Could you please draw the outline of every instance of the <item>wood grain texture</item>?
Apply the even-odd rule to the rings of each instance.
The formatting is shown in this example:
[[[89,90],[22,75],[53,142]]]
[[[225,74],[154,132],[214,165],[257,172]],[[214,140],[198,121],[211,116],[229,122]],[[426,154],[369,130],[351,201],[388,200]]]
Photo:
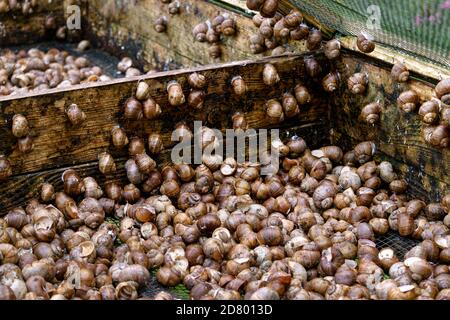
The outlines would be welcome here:
[[[335,121],[332,125],[335,130],[335,141],[349,146],[365,140],[373,140],[376,144],[380,154],[396,160],[397,166],[408,178],[409,183],[416,186],[416,191],[424,196],[426,191],[430,199],[438,200],[449,189],[450,179],[450,148],[442,149],[436,148],[425,142],[422,133],[422,124],[417,112],[405,113],[398,107],[396,101],[400,93],[409,89],[413,89],[419,94],[421,103],[433,97],[435,84],[424,81],[412,80],[405,84],[394,83],[390,76],[391,65],[375,60],[350,54],[345,56],[344,61],[348,65],[351,72],[366,72],[369,77],[369,87],[364,95],[352,95],[345,87],[333,97],[333,114],[337,115],[331,119]],[[383,104],[380,123],[372,126],[364,123],[358,118],[361,110],[365,105],[378,100]],[[420,192],[418,186],[423,186]]]
[[[135,59],[137,64],[146,70],[158,69],[163,70],[169,70],[181,66],[188,67],[209,64],[224,61],[235,61],[259,57],[270,53],[255,55],[250,52],[249,37],[259,31],[249,17],[229,10],[205,1],[187,0],[181,2],[180,14],[169,16],[167,5],[158,0],[146,0],[140,1],[133,5],[126,1],[94,0],[89,2],[88,27],[85,33],[91,41],[101,47],[119,56],[127,55]],[[229,37],[222,37],[221,48],[223,53],[221,58],[217,59],[211,58],[208,53],[209,44],[194,41],[192,30],[195,25],[213,19],[218,13],[227,13],[235,19],[237,27],[237,34]],[[161,16],[166,16],[168,20],[167,33],[157,33],[153,27],[154,21]],[[301,53],[306,51],[305,41],[295,41],[288,44],[289,49],[293,52]]]
[[[64,16],[64,5],[63,1],[41,1],[32,14],[25,16],[20,12],[9,12],[4,14],[0,14],[0,47],[5,47],[11,45],[25,44],[48,40],[55,37],[56,30],[47,30],[45,27],[45,20],[50,15],[54,17],[58,26],[64,25],[65,21]]]
[[[43,183],[51,183],[57,191],[63,190],[62,173],[69,168],[76,170],[81,177],[91,176],[95,178],[101,187],[103,188],[106,182],[118,182],[124,185],[128,183],[124,166],[127,157],[114,158],[117,168],[117,172],[113,175],[106,177],[99,172],[97,161],[54,169],[46,170],[34,173],[18,175],[13,177],[0,185],[0,216],[4,215],[10,210],[17,207],[25,206],[29,200],[40,197],[40,191]],[[280,138],[284,141],[295,135],[303,137],[307,141],[309,148],[317,148],[329,143],[329,128],[321,122],[316,123],[311,123],[280,130]],[[170,154],[172,150],[166,149],[159,155],[153,157],[160,169],[167,165],[171,164]],[[246,149],[248,152],[248,143]]]
[[[232,123],[231,116],[236,111],[244,112],[250,128],[284,128],[315,123],[321,123],[328,127],[328,101],[324,99],[320,87],[311,83],[312,100],[309,106],[303,107],[299,116],[279,124],[271,124],[265,113],[264,103],[271,98],[280,98],[283,93],[292,89],[298,81],[306,82],[302,54],[250,61],[236,62],[228,64],[203,67],[194,69],[207,77],[207,93],[203,110],[193,110],[186,105],[178,107],[172,107],[168,104],[166,86],[169,81],[176,80],[182,85],[186,97],[190,91],[186,78],[192,70],[181,70],[165,72],[141,77],[115,80],[109,83],[88,84],[64,90],[51,90],[45,94],[0,99],[0,153],[8,156],[13,166],[13,174],[17,175],[95,161],[99,153],[110,148],[110,130],[118,124],[124,127],[130,137],[136,135],[145,136],[152,132],[160,132],[163,136],[165,145],[170,146],[171,132],[178,121],[186,121],[191,127],[194,120],[202,120],[205,125],[214,128],[231,128]],[[151,96],[161,105],[163,112],[161,119],[151,121],[147,120],[131,121],[123,118],[123,106],[125,101],[134,94],[138,81],[145,81],[151,86]],[[11,133],[11,118],[18,113],[25,115],[29,122],[34,143],[34,149],[28,154],[22,155],[16,149],[16,140]],[[67,119],[64,111],[71,103],[75,103],[86,113],[87,119],[80,128],[73,128]],[[266,62],[274,63],[283,82],[275,87],[267,87],[262,81],[262,70]],[[232,91],[230,84],[232,78],[237,75],[243,76],[248,88],[246,96],[239,99]],[[110,150],[115,157],[122,157],[124,151]]]

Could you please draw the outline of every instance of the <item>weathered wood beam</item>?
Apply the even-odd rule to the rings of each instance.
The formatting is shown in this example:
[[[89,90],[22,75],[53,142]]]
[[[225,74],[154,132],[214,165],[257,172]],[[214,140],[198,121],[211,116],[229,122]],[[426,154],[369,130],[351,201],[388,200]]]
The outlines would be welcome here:
[[[35,9],[32,14],[24,16],[21,12],[11,12],[0,14],[0,48],[15,45],[22,45],[47,40],[55,37],[56,30],[47,30],[45,27],[45,22],[47,17],[52,16],[55,18],[56,25],[60,26],[65,24],[64,13],[64,5],[63,1],[41,1]]]
[[[127,55],[136,60],[137,65],[147,71],[155,69],[164,70],[174,69],[180,66],[189,67],[227,61],[235,61],[260,57],[270,54],[270,50],[265,53],[255,55],[250,50],[250,36],[258,32],[249,15],[243,14],[243,10],[237,7],[221,1],[202,1],[188,0],[181,2],[180,13],[172,16],[168,13],[167,5],[158,0],[145,0],[132,4],[126,1],[93,0],[89,2],[88,19],[88,25],[86,29],[86,36],[98,46],[117,56]],[[209,44],[195,41],[192,31],[193,27],[202,22],[210,21],[219,13],[226,13],[236,20],[237,32],[234,36],[222,37],[220,44],[222,51],[222,56],[217,59],[211,58],[208,52]],[[155,32],[153,25],[156,19],[162,16],[166,16],[168,20],[167,32],[162,33]],[[287,45],[290,51],[298,53],[307,52],[305,42],[306,41],[292,41]],[[279,9],[288,12],[291,8],[286,4]]]
[[[366,94],[360,95],[351,94],[345,87],[334,95],[332,106],[334,136],[336,142],[352,145],[365,140],[374,140],[380,153],[396,160],[397,168],[409,178],[409,184],[421,185],[424,191],[428,192],[435,200],[444,194],[450,183],[450,148],[438,149],[425,142],[422,131],[422,124],[417,112],[405,113],[398,107],[396,101],[400,93],[409,89],[413,89],[418,93],[421,103],[431,98],[434,93],[434,84],[426,81],[411,80],[405,84],[394,83],[390,75],[390,64],[383,63],[378,60],[348,53],[344,55],[344,61],[349,67],[350,72],[363,72],[368,74],[369,84]],[[371,126],[360,121],[359,114],[365,105],[378,100],[383,104],[380,123]]]
[[[415,73],[419,76],[439,80],[450,77],[450,70],[439,65],[425,61],[418,57],[414,57],[398,51],[381,44],[377,44],[373,52],[367,54],[359,51],[356,44],[356,37],[352,36],[346,36],[339,39],[342,45],[342,47],[353,51],[359,54],[374,58],[392,65],[397,62],[401,62],[405,64],[409,70]]]
[[[105,83],[81,85],[62,90],[50,90],[49,93],[0,98],[0,154],[6,154],[13,165],[13,174],[17,175],[94,161],[100,152],[110,149],[110,133],[112,128],[117,125],[123,126],[129,136],[138,135],[144,136],[152,132],[160,132],[163,136],[165,145],[170,146],[171,132],[178,121],[185,121],[191,126],[194,120],[202,120],[204,124],[217,129],[231,128],[232,124],[231,115],[237,111],[244,112],[250,127],[255,128],[279,127],[284,128],[315,123],[328,124],[328,102],[324,97],[321,87],[311,83],[309,87],[314,98],[309,106],[302,108],[299,116],[276,125],[270,123],[266,115],[264,104],[269,98],[280,98],[284,92],[292,90],[297,83],[301,81],[307,84],[304,72],[303,55],[293,55],[267,58],[254,61],[243,61],[220,65],[214,65],[187,70],[180,70],[165,72],[127,79],[120,79]],[[205,102],[202,110],[194,110],[186,105],[179,107],[172,107],[168,104],[166,86],[169,81],[176,80],[182,85],[186,98],[189,93],[187,77],[194,69],[207,77],[207,85]],[[139,81],[145,81],[150,85],[151,95],[161,106],[163,113],[160,119],[152,121],[148,120],[132,121],[123,118],[123,106],[125,101],[133,95]],[[29,154],[20,154],[16,147],[16,141],[11,132],[11,118],[18,113],[25,115],[29,122],[34,143],[34,149]],[[79,128],[72,127],[65,114],[65,108],[74,102],[86,113],[87,119]],[[277,86],[269,87],[262,82],[262,72],[264,65],[269,62],[275,65],[282,80]],[[230,83],[232,78],[237,75],[242,76],[248,88],[247,94],[240,98],[233,93]],[[116,158],[124,155],[123,151],[109,150]]]

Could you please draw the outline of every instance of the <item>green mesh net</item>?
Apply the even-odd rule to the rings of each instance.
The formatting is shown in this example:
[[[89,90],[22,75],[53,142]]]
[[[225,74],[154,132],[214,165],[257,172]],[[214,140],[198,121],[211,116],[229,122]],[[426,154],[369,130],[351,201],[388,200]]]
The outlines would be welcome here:
[[[290,2],[301,10],[317,18],[322,24],[330,27],[345,35],[357,35],[361,33],[372,36],[376,42],[382,43],[402,51],[406,52],[415,57],[419,56],[432,62],[440,64],[446,67],[450,67],[450,0],[290,0]]]

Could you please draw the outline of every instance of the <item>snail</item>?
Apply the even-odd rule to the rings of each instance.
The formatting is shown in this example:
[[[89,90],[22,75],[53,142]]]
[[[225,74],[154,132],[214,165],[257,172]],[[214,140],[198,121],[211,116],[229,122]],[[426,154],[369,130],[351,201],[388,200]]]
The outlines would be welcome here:
[[[381,106],[379,102],[374,102],[365,106],[361,111],[360,116],[362,120],[369,124],[374,124],[380,121]]]
[[[266,113],[271,123],[279,123],[283,121],[284,119],[284,114],[282,105],[276,100],[272,99],[266,102]]]
[[[275,85],[277,83],[280,81],[280,78],[276,69],[272,64],[266,64],[265,66],[264,64],[263,77],[263,81],[266,85],[271,86]]]
[[[397,100],[398,105],[403,111],[408,112],[413,112],[416,108],[416,107],[419,102],[419,97],[415,91],[413,90],[407,90],[409,91],[402,92],[399,96]]]
[[[80,126],[86,119],[86,114],[75,104],[71,104],[66,110],[66,114],[70,122],[73,126]]]
[[[340,44],[339,40],[335,39],[333,39],[331,40],[326,42],[324,48],[324,52],[327,58],[331,60],[337,59],[340,55],[341,44]]]
[[[176,80],[169,82],[167,86],[168,97],[169,103],[173,106],[178,106],[184,103],[185,101],[185,97],[181,86]]]
[[[116,170],[116,166],[114,160],[110,154],[106,152],[105,152],[98,154],[99,168],[99,169],[102,174],[107,175],[115,172]]]
[[[305,139],[291,133],[288,139],[274,139],[270,144],[279,154],[281,167],[271,175],[263,175],[263,156],[260,162],[241,162],[232,155],[205,155],[198,166],[183,163],[158,165],[148,154],[161,154],[164,136],[155,132],[149,134],[148,140],[138,136],[127,137],[125,130],[116,125],[111,132],[114,147],[123,148],[128,145],[129,158],[125,163],[124,186],[114,180],[94,179],[81,170],[68,169],[62,174],[63,185],[49,179],[38,192],[39,199],[30,200],[27,206],[11,209],[0,220],[0,294],[1,298],[34,299],[142,299],[142,290],[151,278],[149,269],[157,267],[156,280],[164,286],[185,285],[193,299],[370,299],[443,299],[447,297],[449,252],[448,247],[448,195],[433,203],[406,198],[408,184],[388,161],[379,162],[374,156],[377,146],[371,141],[362,141],[347,153],[338,145],[327,145],[308,148]],[[300,101],[309,92],[299,84],[297,93],[283,92],[280,102],[271,98],[266,105],[274,115],[289,117],[298,114]],[[393,248],[376,246],[375,238],[390,231],[422,241],[401,258]],[[121,170],[110,153],[99,153],[99,169],[111,179]],[[203,126],[200,131],[204,148],[216,142],[213,129]],[[245,130],[248,124],[243,112],[236,112],[230,120],[235,128]],[[184,122],[176,125],[190,140],[194,135]],[[79,273],[81,289],[73,288],[69,282]],[[206,84],[193,84],[188,82],[192,90],[204,90]],[[0,174],[7,164],[3,155],[0,159]],[[159,293],[157,299],[171,299],[167,294]],[[146,93],[142,99],[151,99]],[[386,273],[392,279],[383,279]]]
[[[246,94],[245,93],[247,92],[247,86],[245,82],[241,76],[236,76],[231,80],[231,84],[234,92],[237,96],[241,96]]]
[[[330,93],[335,91],[338,87],[339,83],[339,76],[335,72],[331,72],[325,76],[322,81],[322,85],[325,91]]]
[[[405,65],[403,63],[397,62],[397,63],[393,65],[391,72],[391,76],[395,81],[400,82],[407,82],[409,78],[409,72]]]
[[[356,42],[358,49],[362,52],[366,53],[370,53],[375,50],[375,45],[371,37],[366,36],[366,35],[361,34],[357,36],[357,40]]]
[[[316,49],[320,48],[322,37],[321,31],[316,29],[312,29],[309,33],[306,43],[308,50],[316,50]]]
[[[420,107],[418,113],[421,117],[423,122],[427,124],[432,124],[434,123],[438,120],[439,116],[439,111],[440,107],[438,102],[435,100],[431,100],[423,103]]]
[[[422,128],[423,136],[425,141],[430,144],[437,147],[444,148],[448,147],[450,145],[449,134],[449,127],[445,125],[441,124],[435,126],[433,125],[426,126]]]
[[[440,99],[442,103],[449,105],[450,103],[450,78],[442,80],[436,85],[435,90],[436,95],[438,99]]]
[[[157,18],[154,23],[154,28],[156,32],[161,33],[166,32],[167,28],[168,20],[165,16],[160,16],[162,17]]]
[[[201,42],[205,42],[206,40],[206,34],[208,30],[208,26],[206,23],[202,22],[202,23],[196,25],[193,29],[193,34],[196,41]]]
[[[365,93],[368,82],[367,76],[363,73],[356,73],[349,77],[347,81],[347,85],[349,90],[354,94],[360,94]]]
[[[12,120],[12,131],[13,135],[17,138],[22,138],[28,135],[28,134],[30,130],[28,122],[25,116],[24,116],[20,114],[15,114]]]
[[[115,147],[119,149],[125,147],[129,142],[128,138],[125,132],[120,126],[117,126],[113,128],[111,132],[112,142]]]

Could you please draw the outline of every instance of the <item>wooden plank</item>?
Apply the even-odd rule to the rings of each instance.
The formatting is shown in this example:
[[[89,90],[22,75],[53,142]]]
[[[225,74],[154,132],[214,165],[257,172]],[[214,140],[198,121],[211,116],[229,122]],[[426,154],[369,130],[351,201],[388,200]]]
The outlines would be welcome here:
[[[4,14],[0,14],[0,47],[5,47],[9,45],[27,44],[47,40],[55,37],[55,30],[45,30],[45,24],[46,18],[51,15],[55,17],[57,26],[65,25],[64,12],[64,5],[63,1],[43,1],[36,7],[31,15],[25,16],[20,12],[9,12]]]
[[[61,177],[63,172],[71,167],[63,167],[65,168],[54,169],[31,174],[16,176],[4,183],[0,184],[0,189],[2,190],[2,194],[0,197],[0,216],[4,215],[10,210],[17,207],[25,206],[28,201],[34,198],[39,198],[42,184],[47,183],[51,183],[57,191],[63,191],[63,183]],[[103,187],[106,181],[114,181],[116,182],[125,181],[126,175],[124,168],[124,159],[119,159],[116,163],[118,169],[116,175],[111,179],[107,179],[98,172],[98,162],[93,162],[73,167],[82,177],[95,176],[96,179]]]
[[[412,57],[404,53],[392,49],[386,46],[377,43],[374,51],[366,54],[359,51],[356,44],[356,37],[352,36],[348,36],[339,38],[343,48],[345,48],[366,56],[375,58],[384,62],[393,64],[398,61],[404,63],[409,70],[420,76],[440,80],[450,77],[450,70],[441,66],[423,60],[418,57]]]
[[[126,185],[127,181],[124,165],[126,158],[115,158],[117,170],[114,176],[106,177],[101,174],[98,170],[98,163],[95,161],[74,166],[71,166],[15,176],[4,183],[0,184],[0,216],[4,215],[10,210],[14,208],[26,205],[29,200],[40,196],[40,190],[43,183],[50,183],[54,185],[55,190],[59,191],[63,189],[63,185],[61,176],[64,171],[70,168],[74,169],[83,177],[91,176],[95,178],[101,187],[103,188],[106,182],[114,181]],[[314,148],[322,146],[329,143],[328,128],[321,123],[314,123],[295,127],[280,131],[280,138],[286,141],[290,137],[294,135],[302,136],[307,141],[309,148]],[[166,165],[171,164],[170,157],[170,149],[167,149],[158,156],[154,158],[160,169]]]
[[[422,199],[429,202],[439,202],[445,194],[445,190],[449,191],[448,183],[446,183],[430,175],[426,174],[415,166],[408,165],[400,159],[392,157],[383,152],[379,152],[375,158],[378,161],[387,161],[391,162],[398,172],[408,183],[407,195],[416,198]]]
[[[251,128],[286,127],[320,122],[328,124],[328,102],[324,99],[320,86],[310,86],[313,99],[310,106],[303,108],[300,115],[279,125],[271,125],[264,112],[264,103],[271,98],[280,98],[283,93],[292,89],[298,81],[306,80],[303,71],[303,55],[293,55],[252,61],[235,62],[223,65],[215,65],[193,69],[205,75],[208,81],[204,108],[200,111],[195,111],[184,105],[178,108],[169,106],[167,99],[166,84],[175,79],[182,85],[186,97],[189,91],[187,77],[193,70],[177,70],[133,78],[115,80],[109,83],[87,84],[63,90],[51,90],[47,93],[10,98],[0,98],[0,154],[7,154],[13,166],[13,174],[17,175],[87,162],[96,160],[97,154],[110,148],[110,131],[117,124],[122,125],[130,136],[159,132],[163,134],[165,144],[169,146],[171,132],[178,121],[185,121],[192,126],[192,120],[201,120],[207,125],[214,128],[231,128],[231,115],[238,110],[244,112]],[[161,105],[163,112],[161,119],[152,121],[147,120],[130,121],[123,118],[122,106],[127,99],[132,96],[139,81],[145,81],[151,86],[151,96]],[[18,113],[26,115],[31,128],[35,148],[29,153],[22,156],[15,148],[16,140],[12,135],[10,129],[12,116]],[[64,110],[70,103],[75,103],[86,113],[87,119],[80,128],[72,128],[67,119]],[[277,87],[268,87],[262,83],[262,67],[268,62],[273,63],[277,68],[282,81]],[[230,80],[237,75],[242,76],[248,87],[247,95],[240,99],[231,92]],[[123,156],[123,152],[110,150],[115,157]]]
[[[196,42],[191,31],[196,24],[212,19],[219,12],[227,12],[236,19],[238,31],[237,35],[223,39],[222,44],[223,53],[221,61],[243,60],[250,57],[248,36],[250,28],[252,33],[256,31],[250,19],[220,8],[204,1],[187,0],[181,2],[180,13],[171,17],[168,12],[167,5],[158,0],[144,0],[133,5],[125,1],[116,1],[117,3],[105,0],[94,0],[89,3],[89,33],[95,34],[99,38],[101,46],[119,52],[121,48],[127,48],[127,53],[137,58],[148,69],[158,68],[162,70],[167,70],[167,66],[171,63],[186,66],[191,66],[201,64],[210,64],[218,61],[208,56],[209,44]],[[165,16],[169,19],[166,33],[157,33],[153,27],[154,21],[161,16]]]
[[[182,1],[179,15],[169,16],[167,6],[158,0],[148,0],[140,1],[135,4],[123,1],[94,0],[89,2],[87,36],[92,42],[118,56],[123,56],[125,51],[127,55],[135,59],[138,65],[146,70],[151,70],[156,68],[160,70],[169,70],[179,66],[187,67],[215,63],[219,61],[235,61],[264,56],[271,52],[256,55],[251,53],[249,38],[258,31],[250,18],[220,7],[210,2],[190,0]],[[235,19],[237,27],[237,35],[222,38],[221,46],[223,53],[220,59],[212,59],[208,53],[209,44],[194,41],[192,30],[195,25],[213,19],[218,12],[228,14]],[[157,33],[153,27],[154,20],[164,15],[169,19],[167,33]],[[305,40],[289,42],[289,49],[293,52],[301,53],[306,51]]]
[[[353,95],[345,87],[333,97],[333,112],[336,116],[331,119],[335,122],[331,125],[336,129],[335,141],[345,144],[355,144],[360,141],[367,140],[374,140],[379,151],[393,159],[397,160],[398,168],[411,178],[409,183],[418,185],[419,181],[413,181],[412,177],[422,176],[419,180],[424,190],[433,194],[435,199],[444,194],[450,183],[450,148],[438,149],[425,142],[421,132],[422,124],[417,112],[407,114],[399,109],[396,102],[398,95],[409,88],[414,89],[419,95],[422,103],[433,96],[434,84],[423,81],[411,80],[406,84],[394,83],[390,76],[390,65],[383,64],[379,61],[351,54],[346,54],[344,60],[348,65],[351,72],[364,72],[368,74],[370,82],[366,94],[362,95]],[[367,104],[378,100],[384,105],[380,123],[372,126],[361,122],[358,117],[362,108]]]

